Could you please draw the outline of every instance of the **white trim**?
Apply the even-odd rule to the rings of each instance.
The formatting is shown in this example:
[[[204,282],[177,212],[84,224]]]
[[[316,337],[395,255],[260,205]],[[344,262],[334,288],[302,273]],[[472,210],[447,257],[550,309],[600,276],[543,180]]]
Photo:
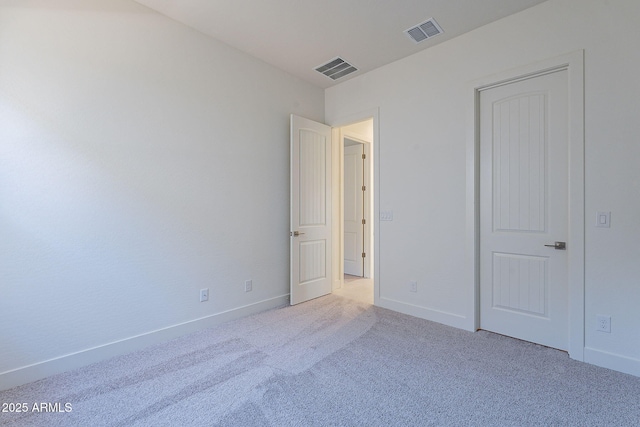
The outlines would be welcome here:
[[[194,332],[219,325],[226,322],[282,306],[288,306],[290,294],[286,294],[197,319],[105,344],[19,368],[0,373],[0,391],[15,387],[70,370],[75,369],[116,356],[128,353],[176,338]]]
[[[341,127],[371,119],[373,119],[373,147],[371,153],[373,168],[373,187],[372,189],[374,201],[373,217],[373,234],[374,238],[373,253],[374,305],[380,305],[380,261],[379,257],[380,251],[380,243],[381,237],[379,232],[380,228],[379,208],[380,204],[380,143],[379,120],[379,108],[372,109],[340,117],[327,124],[335,128]]]
[[[332,252],[334,255],[331,260],[332,266],[333,276],[332,292],[343,287],[344,283],[344,264],[342,244],[343,227],[342,208],[343,189],[341,183],[341,174],[340,172],[343,168],[343,147],[340,129],[336,127],[332,127],[332,165],[335,166],[332,170],[333,201],[332,216],[332,242],[333,248]]]
[[[584,278],[585,259],[584,243],[585,222],[584,185],[584,52],[580,50],[551,59],[482,78],[471,83],[469,90],[469,108],[466,164],[467,168],[466,191],[466,241],[467,255],[465,260],[467,267],[466,278],[470,288],[466,305],[469,315],[465,329],[477,330],[479,326],[479,140],[479,93],[483,90],[503,84],[563,69],[568,71],[569,107],[569,192],[568,269],[569,326],[568,349],[570,357],[584,362],[585,337]]]
[[[378,303],[380,307],[395,311],[404,314],[439,323],[449,326],[462,329],[466,329],[467,318],[465,316],[436,309],[420,306],[397,300],[385,297],[380,297]]]
[[[636,376],[640,377],[640,360],[617,354],[586,347],[584,350],[584,362]]]

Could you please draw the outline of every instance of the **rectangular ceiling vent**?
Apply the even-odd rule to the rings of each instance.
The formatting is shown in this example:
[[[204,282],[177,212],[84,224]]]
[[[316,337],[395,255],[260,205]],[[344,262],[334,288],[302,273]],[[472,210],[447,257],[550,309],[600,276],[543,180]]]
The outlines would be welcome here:
[[[431,18],[426,21],[422,23],[408,29],[404,31],[415,43],[421,42],[427,39],[438,35],[444,32],[441,28],[433,18]]]
[[[354,72],[357,71],[357,68],[338,57],[322,65],[315,68],[316,71],[332,79],[332,80],[336,80]]]

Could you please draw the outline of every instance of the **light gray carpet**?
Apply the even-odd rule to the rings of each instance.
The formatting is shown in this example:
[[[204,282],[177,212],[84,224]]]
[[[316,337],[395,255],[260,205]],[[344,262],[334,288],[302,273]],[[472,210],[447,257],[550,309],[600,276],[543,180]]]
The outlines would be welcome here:
[[[640,426],[640,378],[569,360],[566,353],[485,332],[470,333],[331,295],[301,305],[272,310],[140,351],[0,393],[0,402],[56,402],[73,404],[71,413],[0,414],[0,426],[20,426],[402,426]]]

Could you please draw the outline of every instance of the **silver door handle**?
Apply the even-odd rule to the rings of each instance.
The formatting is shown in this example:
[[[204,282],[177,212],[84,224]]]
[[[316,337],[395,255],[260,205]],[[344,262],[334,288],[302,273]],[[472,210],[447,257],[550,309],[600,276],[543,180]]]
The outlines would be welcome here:
[[[305,234],[304,232],[294,231],[293,234],[293,236],[297,236]]]
[[[545,245],[543,246],[550,247],[551,247],[557,250],[566,250],[566,242],[561,242],[557,241],[552,245]]]

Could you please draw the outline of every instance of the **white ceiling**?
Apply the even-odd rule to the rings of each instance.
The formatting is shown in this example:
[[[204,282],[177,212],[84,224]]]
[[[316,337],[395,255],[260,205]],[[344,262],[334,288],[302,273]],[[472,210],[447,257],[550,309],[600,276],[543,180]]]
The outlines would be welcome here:
[[[494,21],[546,1],[542,0],[136,0],[136,1],[315,85],[325,88],[415,53]],[[313,69],[338,56],[355,66],[360,70],[334,82]],[[432,17],[434,17],[445,33],[416,44],[404,34],[405,30]]]

